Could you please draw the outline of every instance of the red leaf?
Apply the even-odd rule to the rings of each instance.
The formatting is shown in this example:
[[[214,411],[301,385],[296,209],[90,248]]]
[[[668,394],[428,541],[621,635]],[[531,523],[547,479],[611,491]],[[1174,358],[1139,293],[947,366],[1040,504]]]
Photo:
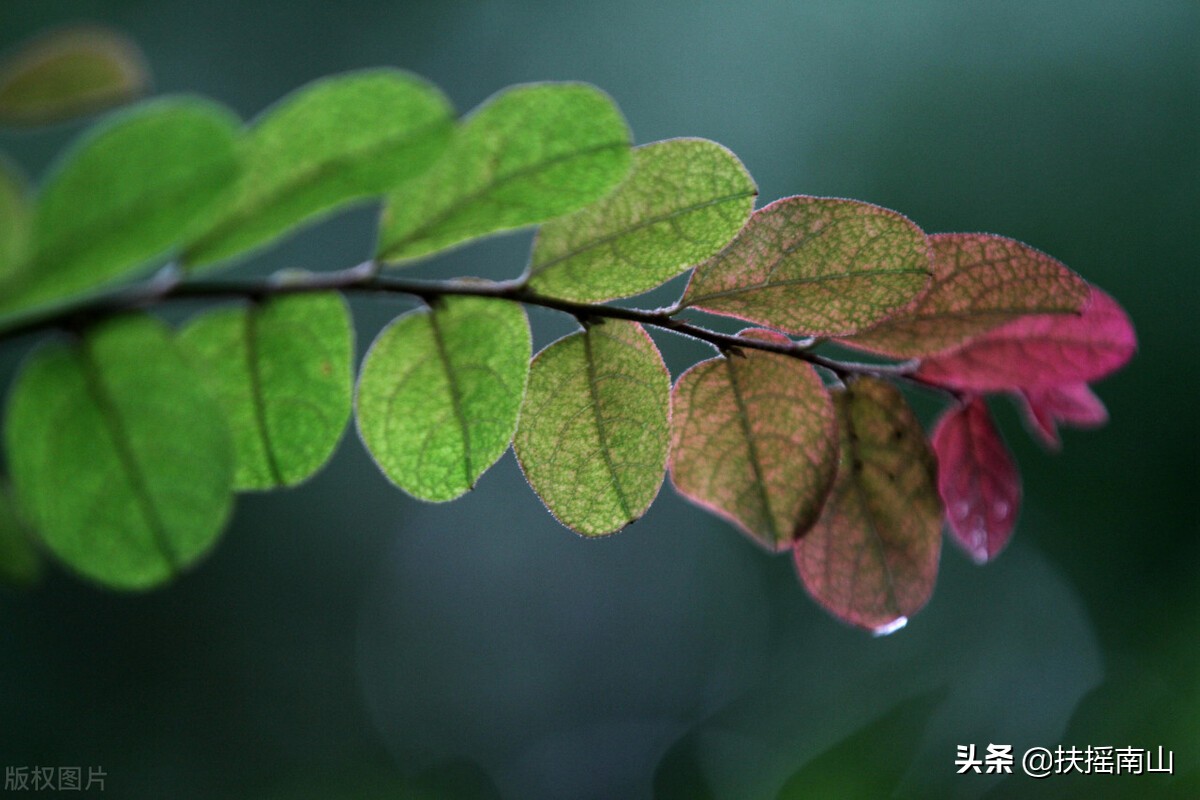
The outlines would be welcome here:
[[[1091,301],[1080,315],[1034,315],[1021,318],[982,335],[955,349],[924,359],[916,371],[916,377],[931,383],[961,390],[983,392],[1024,388],[1033,388],[1092,381],[1120,369],[1136,351],[1136,338],[1131,322],[1122,308],[1109,295],[1092,286]]]
[[[995,557],[1006,545],[1012,533],[1021,499],[1021,484],[1018,469],[993,423],[985,402],[977,396],[964,406],[950,410],[936,424],[932,437],[932,445],[938,461],[938,490],[946,509],[946,517],[955,539],[977,563],[984,563]]]
[[[1017,390],[1015,395],[1021,407],[1030,430],[1048,449],[1057,450],[1060,444],[1057,428],[1058,423],[1069,424],[1075,427],[1088,428],[1100,427],[1108,421],[1108,413],[1103,403],[1084,382]]]
[[[840,619],[882,635],[897,629],[927,602],[935,584],[940,552],[943,510],[936,490],[935,459],[918,421],[897,388],[883,381],[863,377],[833,395],[841,434],[841,458],[835,482],[817,524],[794,544],[796,569],[806,588],[820,604]]]
[[[1087,304],[1090,292],[1088,284],[1055,259],[1015,240],[988,234],[938,234],[929,237],[934,275],[930,289],[913,307],[896,314],[871,329],[843,340],[847,345],[886,355],[901,358],[934,354],[959,345],[998,326],[1030,314],[1079,313]]]

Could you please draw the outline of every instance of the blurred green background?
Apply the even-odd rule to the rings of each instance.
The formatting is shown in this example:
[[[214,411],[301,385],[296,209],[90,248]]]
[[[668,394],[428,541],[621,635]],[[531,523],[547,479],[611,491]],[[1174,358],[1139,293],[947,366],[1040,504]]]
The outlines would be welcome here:
[[[207,562],[173,586],[140,596],[104,593],[55,568],[33,592],[0,592],[0,766],[103,766],[107,796],[122,798],[656,798],[1200,796],[1197,395],[1200,139],[1200,4],[1193,2],[694,2],[249,2],[245,0],[0,3],[0,48],[66,21],[106,22],[127,31],[145,48],[160,92],[200,92],[250,116],[310,78],[380,63],[404,66],[438,83],[463,112],[510,83],[550,79],[589,80],[614,95],[640,143],[680,135],[711,137],[736,151],[761,185],[760,204],[793,193],[854,197],[902,211],[928,231],[995,231],[1050,252],[1118,298],[1137,324],[1141,353],[1127,369],[1097,387],[1113,418],[1100,432],[1067,431],[1064,452],[1050,457],[1028,440],[1010,403],[995,407],[1024,472],[1026,501],[1013,544],[995,564],[979,569],[948,544],[933,601],[899,633],[877,640],[828,618],[804,593],[786,558],[771,559],[734,530],[680,500],[667,486],[645,519],[612,539],[586,542],[563,529],[540,507],[508,454],[469,497],[445,506],[422,505],[392,488],[370,463],[352,429],[327,470],[299,490],[241,497],[229,531]],[[1174,750],[1175,775],[1011,777],[955,774],[956,744],[1128,746]],[[375,209],[360,209],[331,220],[246,264],[245,271],[348,266],[371,254]],[[516,276],[525,264],[528,234],[482,242],[419,268],[422,275]],[[37,177],[81,126],[0,136],[0,147]],[[360,354],[381,325],[408,306],[397,298],[356,301]],[[535,347],[569,330],[566,320],[534,311]],[[659,336],[675,374],[706,352]],[[28,343],[0,348],[0,378],[6,388]],[[927,421],[934,405],[915,397]]]

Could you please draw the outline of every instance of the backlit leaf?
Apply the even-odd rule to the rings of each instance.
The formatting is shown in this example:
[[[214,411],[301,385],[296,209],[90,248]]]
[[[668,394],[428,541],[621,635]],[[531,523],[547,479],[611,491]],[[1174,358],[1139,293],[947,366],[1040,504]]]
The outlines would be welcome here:
[[[14,485],[22,510],[50,550],[78,572],[113,588],[139,589],[161,584],[194,563],[210,549],[224,526],[232,501],[233,460],[228,434],[219,408],[161,323],[146,317],[126,317],[102,324],[77,343],[48,345],[30,358],[11,393],[5,427],[6,446]]]
[[[671,481],[688,499],[729,520],[770,550],[785,550],[816,521],[836,473],[838,456],[838,434],[831,397],[813,368],[807,363],[783,355],[746,349],[743,355],[727,355],[701,362],[679,377],[672,394]],[[741,335],[785,340],[781,335],[749,330]]]
[[[265,112],[251,127],[242,146],[243,171],[233,201],[223,205],[219,217],[186,249],[183,259],[190,267],[218,261],[259,246],[347,202],[381,194],[429,168],[443,150],[453,129],[453,111],[441,93],[429,83],[397,69],[375,69],[326,78],[302,87]]]
[[[4,285],[6,279],[20,269],[27,254],[31,211],[25,179],[6,159],[0,156],[0,288]]]
[[[29,40],[9,55],[0,66],[0,124],[17,125],[36,125],[56,122],[124,103],[144,92],[149,81],[142,54],[125,36],[104,28],[90,26],[63,29]]]
[[[194,318],[180,334],[180,342],[224,412],[233,439],[235,458],[235,490],[253,490],[295,485],[314,474],[331,456],[347,424],[351,409],[353,336],[348,310],[340,294],[285,295],[262,303],[215,310]]]
[[[614,193],[574,214],[546,223],[538,231],[529,272],[531,287],[541,295],[578,301],[604,301],[648,291],[719,251],[739,232],[751,212],[757,187],[738,159],[722,145],[699,139],[675,139],[636,148],[632,173]]]
[[[1103,403],[1091,390],[1085,382],[1019,389],[1015,393],[1029,429],[1044,446],[1056,451],[1061,445],[1057,427],[1060,423],[1082,428],[1093,428],[1103,426],[1108,420],[1108,413]]]
[[[627,175],[631,163],[630,132],[613,102],[596,88],[584,84],[546,83],[514,87],[496,94],[464,121],[438,163],[428,172],[391,193],[383,213],[378,254],[380,259],[391,262],[415,258],[485,235],[541,222],[576,210],[608,193]]]
[[[931,383],[968,391],[984,392],[1018,388],[1031,388],[1092,381],[1120,369],[1136,351],[1136,338],[1130,319],[1116,301],[1099,289],[1092,287],[1090,301],[1081,315],[1039,315],[1023,317],[979,336],[958,348],[924,359],[916,372],[917,376]]]
[[[934,279],[929,290],[913,308],[888,319],[876,327],[845,340],[846,344],[886,355],[904,358],[941,352],[1024,314],[1079,313],[1089,299],[1089,286],[1058,261],[1015,240],[984,234],[937,234],[929,237],[933,258]]]
[[[371,347],[363,364],[357,391],[357,423],[362,440],[384,474],[412,496],[431,501],[450,501],[472,488],[479,477],[506,451],[513,436],[528,374],[531,351],[530,329],[522,306],[506,301],[468,297],[446,297],[432,309],[406,313],[382,331]]]
[[[97,287],[138,269],[154,258],[164,256],[213,210],[214,202],[228,188],[237,171],[235,143],[237,120],[220,106],[195,98],[172,98],[147,102],[116,115],[90,130],[59,162],[39,195],[33,223],[32,256],[23,270],[13,275],[0,288],[0,312],[51,301]]]
[[[558,521],[581,534],[592,536],[613,533],[641,517],[656,497],[664,477],[669,440],[670,378],[658,349],[639,324],[612,319],[556,341],[539,353],[533,362],[514,449],[528,482]]]
[[[946,511],[946,518],[955,539],[977,563],[984,563],[995,557],[1006,545],[1013,531],[1021,500],[1021,483],[1018,469],[992,421],[989,410],[982,398],[976,397],[964,405],[949,410],[938,422],[930,439],[938,462],[938,489]]]
[[[895,630],[924,605],[933,591],[940,553],[942,510],[936,489],[936,460],[916,419],[900,392],[890,383],[863,377],[833,395],[841,433],[841,458],[835,483],[818,522],[794,546],[795,563],[803,583],[818,602],[842,620],[881,634]]]
[[[18,511],[6,485],[0,482],[0,584],[16,588],[25,588],[34,584],[40,579],[43,569],[42,560]]]
[[[758,323],[796,335],[848,335],[875,324],[913,302],[929,283],[931,271],[929,250],[924,233],[908,219],[890,210],[857,201],[799,196],[779,200],[757,211],[728,248],[696,268],[682,301],[685,306]]]

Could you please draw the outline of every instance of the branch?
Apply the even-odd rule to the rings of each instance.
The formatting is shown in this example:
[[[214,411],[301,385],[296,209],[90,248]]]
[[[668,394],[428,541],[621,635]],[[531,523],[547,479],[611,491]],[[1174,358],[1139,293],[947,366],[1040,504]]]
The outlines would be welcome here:
[[[173,301],[238,298],[260,301],[276,296],[332,291],[410,295],[430,303],[447,296],[467,296],[496,298],[568,313],[582,322],[607,319],[628,320],[703,341],[728,354],[754,349],[796,358],[832,372],[840,379],[853,375],[868,375],[883,378],[900,379],[941,390],[912,376],[913,362],[898,364],[871,364],[837,360],[812,352],[818,340],[775,342],[722,333],[676,318],[680,306],[651,310],[633,309],[603,304],[580,303],[539,295],[529,289],[523,280],[500,282],[466,279],[443,281],[405,280],[379,274],[380,264],[373,260],[340,270],[316,273],[284,271],[265,278],[230,281],[186,281],[177,266],[169,265],[144,284],[109,294],[85,299],[73,305],[48,309],[25,317],[0,332],[0,342],[59,327],[78,331],[109,317],[162,305]]]

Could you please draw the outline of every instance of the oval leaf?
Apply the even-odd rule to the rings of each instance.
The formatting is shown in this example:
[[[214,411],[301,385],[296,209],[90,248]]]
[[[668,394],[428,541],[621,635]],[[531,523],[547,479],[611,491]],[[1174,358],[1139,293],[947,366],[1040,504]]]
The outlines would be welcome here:
[[[322,79],[301,88],[267,110],[248,132],[243,147],[244,170],[233,201],[223,206],[219,217],[186,250],[182,260],[192,267],[213,262],[256,248],[338,206],[387,191],[429,168],[444,148],[453,129],[453,111],[441,93],[426,81],[396,69],[375,69]]]
[[[357,391],[357,425],[363,442],[385,475],[409,494],[429,501],[447,501],[464,494],[507,449],[515,430],[529,368],[532,335],[522,306],[506,301],[468,297],[448,297],[430,311],[414,311],[399,318],[381,332],[364,360]]]
[[[1089,286],[1058,260],[1014,240],[987,234],[937,234],[929,237],[933,258],[934,278],[929,290],[913,308],[895,316],[868,331],[843,340],[854,347],[901,358],[927,355],[943,351],[1015,318],[1028,314],[1079,313],[1088,302]]]
[[[658,349],[640,325],[628,321],[610,320],[564,338],[545,348],[533,362],[514,449],[527,480],[549,510],[563,525],[588,536],[610,534],[639,519],[659,492],[666,468],[669,432],[670,378]]]
[[[12,478],[22,509],[51,551],[78,572],[115,589],[140,589],[163,583],[204,555],[218,538],[231,507],[233,464],[228,434],[220,411],[161,324],[147,317],[127,317],[101,325],[76,345],[51,345],[35,353],[20,375],[10,397],[5,433]]]
[[[12,276],[0,297],[0,312],[33,305],[94,288],[126,274],[167,253],[213,210],[214,201],[228,188],[237,171],[235,143],[237,120],[221,107],[198,99],[176,98],[148,102],[128,110],[89,131],[59,163],[43,189],[37,203],[33,228],[33,254],[25,269]]]
[[[353,333],[346,303],[337,293],[286,296],[246,307],[220,309],[197,317],[181,332],[180,343],[224,411],[233,439],[235,458],[235,490],[259,490],[294,485],[312,476],[331,456],[349,419],[351,405]]]
[[[966,391],[984,392],[1023,388],[1031,388],[1092,381],[1113,372],[1127,363],[1136,350],[1136,338],[1130,319],[1114,299],[1092,286],[1090,302],[1080,315],[1038,315],[1023,317],[973,339],[959,348],[924,359],[915,374],[926,382]]]
[[[0,156],[0,287],[4,287],[6,280],[20,269],[27,255],[31,212],[25,178],[4,158]]]
[[[1066,383],[1066,384],[1019,389],[1015,393],[1029,429],[1044,446],[1051,450],[1058,450],[1061,444],[1057,428],[1060,423],[1082,428],[1093,428],[1103,426],[1108,420],[1108,412],[1102,401],[1093,393],[1086,383]]]
[[[794,545],[795,562],[803,584],[819,603],[842,620],[881,634],[902,626],[929,599],[935,582],[940,552],[942,508],[937,495],[935,458],[920,426],[900,392],[890,384],[866,377],[833,394],[841,432],[841,456],[837,478],[818,523]]]
[[[435,168],[391,193],[382,217],[378,258],[390,262],[419,257],[487,234],[526,226],[577,210],[611,191],[628,173],[631,161],[630,133],[619,111],[605,93],[585,84],[544,84],[513,87],[493,96],[464,122]]]
[[[905,217],[886,209],[856,201],[798,196],[779,200],[757,211],[730,247],[696,268],[682,301],[684,306],[754,322],[794,334],[827,336],[850,334],[876,324],[912,302],[928,286],[931,271],[929,250],[924,233]]]
[[[41,576],[43,568],[42,560],[17,509],[6,485],[0,482],[0,584],[19,589],[27,588],[37,583]]]
[[[37,125],[57,122],[127,102],[145,91],[149,81],[142,54],[130,40],[114,31],[98,27],[80,27],[59,30],[26,42],[0,64],[0,124],[17,125]]]
[[[946,517],[954,538],[978,564],[986,563],[1000,553],[1011,537],[1021,502],[1021,482],[1017,467],[993,423],[985,402],[977,396],[963,406],[948,411],[934,427],[932,445],[938,461],[938,490],[946,510]]]
[[[672,422],[671,476],[674,486],[688,499],[732,522],[769,550],[785,550],[817,520],[835,476],[838,456],[838,435],[831,396],[810,364],[778,354],[746,349],[743,355],[727,355],[699,363],[680,376],[672,392]]]
[[[604,301],[649,291],[719,251],[738,233],[751,213],[758,188],[735,155],[719,144],[701,139],[675,139],[635,148],[633,172],[615,192],[575,214],[545,223],[538,232],[529,272],[531,288],[542,295],[582,302]]]

